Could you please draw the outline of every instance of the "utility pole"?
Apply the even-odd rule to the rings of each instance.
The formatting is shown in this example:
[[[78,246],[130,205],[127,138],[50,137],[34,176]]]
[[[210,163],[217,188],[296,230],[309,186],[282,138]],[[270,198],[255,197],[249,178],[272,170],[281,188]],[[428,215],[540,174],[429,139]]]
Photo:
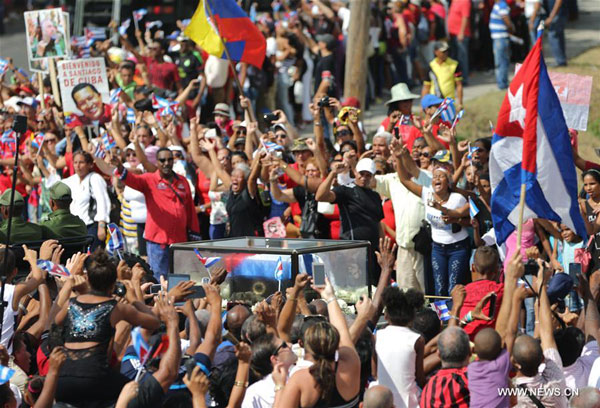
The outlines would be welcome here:
[[[353,96],[359,99],[362,108],[364,109],[366,92],[367,76],[368,72],[367,49],[369,38],[370,16],[371,0],[351,0],[350,5],[351,14],[346,49],[345,71],[344,92],[345,97]]]

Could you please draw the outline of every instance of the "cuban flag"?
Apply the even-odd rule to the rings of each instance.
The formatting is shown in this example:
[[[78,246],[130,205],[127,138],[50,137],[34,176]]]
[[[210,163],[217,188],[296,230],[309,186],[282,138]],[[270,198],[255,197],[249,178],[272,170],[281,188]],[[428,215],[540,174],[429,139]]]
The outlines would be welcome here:
[[[8,367],[7,367],[0,365],[0,385],[1,385],[9,381],[15,373],[15,370]]]
[[[105,130],[100,131],[102,132],[101,140],[105,151],[110,151],[111,149],[116,147],[116,143],[112,136],[108,134],[109,133]]]
[[[133,11],[133,17],[136,22],[138,22],[148,13],[147,9],[143,8],[136,10]]]
[[[43,144],[44,139],[45,135],[43,132],[41,132],[36,135],[32,135],[31,145],[33,149],[34,148],[40,150]]]
[[[464,109],[460,111],[456,115],[452,124],[451,129],[454,129],[464,114]]]
[[[450,122],[454,119],[455,113],[454,102],[452,98],[445,98],[439,106],[435,113],[432,116],[431,120],[432,120],[441,114],[441,119],[444,121]]]
[[[52,261],[39,259],[37,262],[37,266],[42,270],[46,271],[50,275],[61,277],[70,277],[70,272],[66,267],[62,265],[53,263]]]
[[[477,206],[470,196],[469,198],[470,214],[470,218],[472,219],[476,217],[479,212],[479,210]]]
[[[441,300],[435,302],[431,304],[432,309],[436,312],[438,316],[441,321],[446,321],[450,319],[450,314],[445,300]]]
[[[106,156],[106,152],[105,152],[101,143],[98,143],[94,151],[94,157],[101,159],[104,159]]]
[[[134,123],[135,123],[136,118],[135,117],[135,113],[134,109],[130,108],[127,108],[126,115],[126,121],[131,124]]]
[[[144,339],[141,332],[141,328],[139,326],[134,328],[131,332],[132,343],[135,351],[139,359],[141,366],[145,365],[146,362],[150,356],[150,347]]]
[[[87,26],[84,30],[84,34],[87,39],[90,40],[99,41],[103,41],[107,39],[106,32],[105,28],[101,27],[93,27],[89,28]]]
[[[154,94],[152,96],[152,108],[157,109],[165,108],[170,106],[172,104],[166,99],[158,96]]]
[[[126,20],[122,22],[120,26],[118,27],[118,31],[119,35],[123,36],[126,35],[128,29],[129,29],[131,21],[131,19],[126,19]]]
[[[283,147],[279,145],[276,143],[269,141],[265,141],[261,140],[261,142],[266,151],[270,153],[276,150],[283,150]]]
[[[3,143],[16,144],[16,139],[17,135],[15,131],[13,130],[8,130],[4,131],[1,138],[1,142]]]
[[[76,115],[72,114],[70,114],[65,117],[65,125],[69,126],[70,125],[74,124],[77,120],[77,119]]]
[[[407,125],[407,126],[411,124],[411,115],[405,116],[406,115],[401,115],[398,125]]]
[[[470,160],[472,160],[473,156],[473,153],[479,150],[479,147],[471,147],[470,142],[468,145],[468,149],[467,158]]]
[[[115,105],[119,102],[119,99],[122,92],[121,88],[116,88],[110,92],[110,96],[109,103],[114,106]]]
[[[278,259],[274,273],[274,276],[276,280],[281,281],[283,278],[283,263],[281,257],[278,258]]]
[[[120,229],[116,224],[110,223],[107,227],[109,234],[109,238],[106,247],[107,252],[112,256],[115,252],[119,255],[118,250],[125,250],[125,245],[123,236]]]
[[[8,69],[9,63],[7,60],[0,58],[0,75],[3,75]]]
[[[169,102],[169,105],[164,107],[159,108],[157,112],[158,116],[176,115],[175,114],[179,107],[179,103],[177,102]]]
[[[198,249],[194,249],[194,252],[197,257],[200,261],[206,268],[210,268],[212,266],[216,265],[221,259],[221,257],[206,257],[202,256]]]
[[[587,235],[580,212],[577,197],[577,178],[568,131],[558,97],[549,77],[542,53],[542,43],[540,37],[512,81],[499,112],[490,155],[490,182],[492,189],[491,211],[497,243],[501,245],[516,228],[519,217],[520,184],[524,184],[526,191],[523,221],[533,218],[541,218],[564,223],[584,239]]]
[[[149,30],[155,27],[157,28],[161,28],[163,24],[162,21],[157,20],[157,21],[146,22],[145,25],[146,30]]]

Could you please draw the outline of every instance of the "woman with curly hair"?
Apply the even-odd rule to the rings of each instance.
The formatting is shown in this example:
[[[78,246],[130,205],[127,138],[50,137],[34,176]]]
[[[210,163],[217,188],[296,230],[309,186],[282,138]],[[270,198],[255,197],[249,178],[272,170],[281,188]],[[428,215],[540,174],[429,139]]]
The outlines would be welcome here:
[[[276,364],[273,374],[276,394],[274,408],[287,408],[340,407],[349,408],[358,406],[360,383],[360,360],[350,336],[344,316],[337,301],[331,284],[327,278],[325,288],[313,287],[327,303],[330,322],[320,321],[307,329],[303,337],[305,360],[312,362],[311,367],[300,369],[294,373],[286,384],[287,371],[282,363]],[[295,299],[288,298],[288,301],[296,302]]]

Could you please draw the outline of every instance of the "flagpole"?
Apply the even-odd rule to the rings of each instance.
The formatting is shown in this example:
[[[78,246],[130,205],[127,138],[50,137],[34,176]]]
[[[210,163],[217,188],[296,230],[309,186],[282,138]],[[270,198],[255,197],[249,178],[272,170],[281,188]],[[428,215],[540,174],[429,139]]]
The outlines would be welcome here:
[[[218,36],[220,41],[222,45],[231,69],[233,71],[233,75],[235,83],[238,88],[240,95],[244,97],[243,89],[238,77],[230,55],[225,43],[223,39],[220,34],[217,23],[214,18],[210,5],[210,0],[205,0],[205,8],[208,12],[210,18],[213,23]],[[257,120],[256,119],[250,107],[246,108],[251,121],[253,122]]]
[[[517,243],[518,247],[521,247],[522,231],[524,211],[525,202],[526,194],[526,185],[524,182],[521,186],[519,206],[519,216],[517,232]]]

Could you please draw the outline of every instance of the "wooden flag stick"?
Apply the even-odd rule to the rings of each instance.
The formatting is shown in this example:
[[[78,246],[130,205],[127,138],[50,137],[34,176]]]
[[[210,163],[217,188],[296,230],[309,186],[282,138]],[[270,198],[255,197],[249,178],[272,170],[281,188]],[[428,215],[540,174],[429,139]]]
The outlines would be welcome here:
[[[58,85],[56,68],[55,66],[54,59],[50,58],[49,57],[48,62],[48,63],[51,81],[53,95],[55,102],[58,107],[62,107],[60,96],[59,85]]]
[[[223,47],[230,67],[233,72],[234,81],[239,91],[239,94],[243,96],[244,95],[242,86],[240,82],[232,60],[228,50],[218,28],[216,20],[214,18],[210,5],[210,1],[206,0],[205,7],[208,12],[210,20],[211,20]],[[256,120],[252,110],[249,106],[247,109],[250,119],[250,121],[255,122]]]
[[[521,247],[522,231],[524,211],[526,192],[526,184],[522,183],[521,186],[519,206],[519,216],[517,234],[517,243],[518,247]]]
[[[40,96],[40,101],[42,109],[43,110],[45,110],[46,106],[45,102],[45,98],[42,73],[41,72],[37,72],[38,86],[38,88]]]

